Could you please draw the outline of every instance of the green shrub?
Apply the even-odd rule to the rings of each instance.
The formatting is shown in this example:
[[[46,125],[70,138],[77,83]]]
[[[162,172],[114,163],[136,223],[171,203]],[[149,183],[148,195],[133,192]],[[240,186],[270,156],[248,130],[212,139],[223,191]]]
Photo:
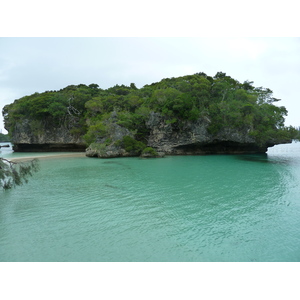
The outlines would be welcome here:
[[[150,154],[152,156],[156,156],[159,154],[151,147],[147,147],[143,149],[142,154]]]
[[[145,144],[141,142],[136,140],[133,138],[129,136],[125,136],[122,141],[124,149],[128,152],[137,152],[135,153],[140,154],[146,146]]]
[[[86,143],[89,144],[93,143],[98,137],[104,137],[107,133],[107,126],[102,123],[104,122],[99,121],[94,125],[89,126],[89,128],[87,132],[83,137]]]

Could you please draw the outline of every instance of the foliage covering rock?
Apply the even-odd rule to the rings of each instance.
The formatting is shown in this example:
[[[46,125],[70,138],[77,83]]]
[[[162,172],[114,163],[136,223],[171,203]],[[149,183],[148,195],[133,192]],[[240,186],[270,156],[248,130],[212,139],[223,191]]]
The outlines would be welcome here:
[[[246,81],[242,83],[222,72],[218,72],[214,77],[201,73],[164,79],[138,89],[133,83],[129,86],[119,85],[103,90],[97,84],[70,86],[58,91],[49,91],[26,96],[3,108],[3,112],[6,128],[9,132],[13,142],[20,151],[26,147],[42,147],[47,144],[53,144],[87,147],[86,156],[106,157],[139,156],[146,147],[152,147],[154,151],[169,154],[237,153],[257,153],[265,152],[267,148],[277,144],[290,142],[298,136],[296,128],[284,126],[284,118],[287,114],[285,107],[277,105],[279,99],[274,98],[271,89],[253,86],[253,81]]]

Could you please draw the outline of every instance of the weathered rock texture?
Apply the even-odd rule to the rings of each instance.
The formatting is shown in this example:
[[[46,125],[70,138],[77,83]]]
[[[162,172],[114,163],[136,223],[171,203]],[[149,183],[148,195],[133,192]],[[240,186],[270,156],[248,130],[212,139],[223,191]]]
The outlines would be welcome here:
[[[275,146],[271,143],[261,146],[257,145],[254,139],[248,135],[248,129],[240,130],[240,131],[229,128],[222,129],[218,134],[214,135],[208,133],[207,128],[209,124],[209,120],[205,119],[199,119],[194,122],[187,121],[181,128],[174,128],[171,124],[167,124],[164,120],[164,118],[157,113],[151,113],[147,125],[150,129],[150,136],[147,144],[158,151],[173,155],[206,154],[245,153],[263,153],[267,151],[267,147]]]
[[[161,157],[165,155],[185,155],[208,154],[227,154],[260,153],[265,153],[268,148],[280,143],[288,143],[292,141],[270,141],[262,145],[257,144],[253,137],[249,136],[249,129],[245,128],[240,130],[229,128],[224,128],[214,135],[206,131],[209,124],[209,119],[199,119],[193,122],[189,121],[184,122],[179,128],[172,124],[168,124],[163,116],[158,113],[151,112],[146,125],[150,131],[148,139],[147,147],[152,147]],[[117,124],[115,119],[110,125],[110,132],[108,136],[104,137],[93,144],[87,150],[86,155],[93,157],[102,157],[104,158],[113,157],[136,156],[136,153],[130,152],[126,152],[117,141],[128,135],[133,137],[133,134],[127,129]],[[105,146],[104,142],[108,137],[111,143]]]
[[[108,131],[106,135],[101,137],[97,137],[96,143],[92,143],[86,150],[86,156],[93,157],[109,158],[114,157],[120,157],[137,156],[125,151],[118,143],[118,141],[122,141],[123,137],[128,136],[133,137],[133,135],[128,129],[117,124],[117,120],[118,121],[116,112],[112,112],[111,117],[107,120],[106,124]],[[109,139],[109,143],[107,142]]]
[[[39,121],[41,122],[33,122],[28,120],[24,120],[15,126],[12,136],[12,142],[14,145],[14,150],[18,152],[42,152],[47,151],[51,152],[70,151],[78,152],[85,151],[86,146],[84,142],[80,136],[76,135],[70,133],[70,131],[67,127],[62,125],[54,127],[52,123],[50,127],[46,122]]]
[[[174,124],[168,124],[165,118],[158,113],[151,112],[146,125],[149,131],[149,135],[147,138],[147,147],[152,147],[160,157],[166,155],[224,154],[261,153],[266,153],[268,147],[273,147],[275,144],[288,143],[292,141],[270,141],[262,145],[257,144],[254,139],[249,134],[249,129],[245,128],[240,130],[229,128],[224,128],[215,135],[211,134],[207,131],[209,124],[209,120],[204,118],[193,121],[186,121],[179,126]],[[87,149],[85,143],[79,135],[71,134],[70,129],[63,125],[57,126],[49,126],[45,123],[41,122],[32,122],[25,120],[17,125],[14,130],[12,137],[12,141],[15,151],[23,152],[34,151],[86,151],[86,155],[90,157],[99,157],[103,158],[136,156],[141,154],[136,151],[126,151],[122,145],[121,141],[126,136],[134,138],[135,133],[118,124],[117,114],[113,112],[107,122],[107,131],[105,135],[97,138],[96,142],[91,144]],[[144,157],[150,156],[146,153]]]

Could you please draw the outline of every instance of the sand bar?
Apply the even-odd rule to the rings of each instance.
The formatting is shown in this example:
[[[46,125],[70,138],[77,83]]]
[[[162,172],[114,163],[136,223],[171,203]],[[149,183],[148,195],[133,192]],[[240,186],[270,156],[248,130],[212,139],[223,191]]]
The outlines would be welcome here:
[[[36,158],[39,159],[47,159],[73,157],[86,157],[85,152],[78,152],[74,153],[66,153],[64,154],[60,153],[48,155],[37,155],[24,157],[8,158],[10,160],[14,162],[22,162],[32,160]]]

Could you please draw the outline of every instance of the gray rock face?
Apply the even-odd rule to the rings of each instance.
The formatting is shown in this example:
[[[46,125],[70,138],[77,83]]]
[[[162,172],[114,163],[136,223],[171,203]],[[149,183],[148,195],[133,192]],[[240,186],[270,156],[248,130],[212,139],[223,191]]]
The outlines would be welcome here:
[[[172,127],[172,124],[167,124],[162,116],[157,113],[151,113],[147,125],[150,130],[150,136],[148,142],[148,146],[152,147],[157,151],[164,152],[170,155],[203,154],[220,153],[251,153],[266,152],[267,146],[271,146],[273,145],[258,146],[253,138],[248,135],[247,129],[239,131],[228,128],[224,128],[216,135],[212,135],[208,133],[207,128],[209,124],[209,120],[205,119],[199,119],[193,122],[187,120],[180,129]]]
[[[70,133],[70,130],[66,127],[62,125],[55,127],[46,125],[48,124],[41,121],[34,121],[24,120],[15,126],[12,136],[12,142],[14,145],[14,150],[20,152],[27,152],[50,151],[85,151],[86,146],[84,142],[81,137]]]
[[[116,147],[115,145],[110,145],[103,147],[100,146],[100,147],[94,144],[91,144],[86,150],[86,156],[91,157],[105,158],[122,157],[131,156],[125,150],[120,147]]]
[[[209,137],[207,136],[206,123],[199,120],[193,123],[191,122],[186,122],[182,129],[178,130],[174,129],[171,124],[167,124],[164,119],[157,113],[151,113],[147,125],[150,130],[150,136],[148,140],[148,146],[155,148],[157,151],[164,152],[168,154],[175,154],[174,151],[176,152],[176,148],[186,145],[189,145],[201,142],[202,143],[209,141]]]
[[[146,124],[150,133],[148,137],[147,147],[152,147],[160,156],[169,155],[221,154],[256,153],[262,153],[266,152],[268,147],[274,146],[279,141],[271,141],[263,145],[258,145],[255,141],[249,134],[249,128],[240,129],[224,128],[214,135],[210,134],[207,130],[210,123],[209,118],[200,118],[195,121],[186,121],[179,126],[175,124],[169,124],[163,116],[152,111]],[[50,126],[42,122],[25,120],[17,125],[12,135],[16,151],[86,151],[86,156],[104,158],[115,157],[136,156],[138,155],[136,151],[127,152],[121,142],[126,135],[133,138],[135,133],[118,124],[117,112],[113,112],[110,117],[106,122],[107,131],[105,136],[99,136],[95,143],[91,144],[87,149],[83,140],[77,135],[72,134],[70,129],[66,126]],[[283,141],[280,143],[286,143],[292,141]]]
[[[122,140],[126,136],[134,137],[132,133],[128,129],[117,124],[118,119],[115,112],[113,112],[107,122],[106,125],[108,129],[107,135],[104,137],[99,137],[96,142],[91,144],[86,150],[86,156],[90,157],[109,158],[116,157],[137,156],[132,153],[126,152],[117,142]],[[109,139],[109,145],[108,141]]]

